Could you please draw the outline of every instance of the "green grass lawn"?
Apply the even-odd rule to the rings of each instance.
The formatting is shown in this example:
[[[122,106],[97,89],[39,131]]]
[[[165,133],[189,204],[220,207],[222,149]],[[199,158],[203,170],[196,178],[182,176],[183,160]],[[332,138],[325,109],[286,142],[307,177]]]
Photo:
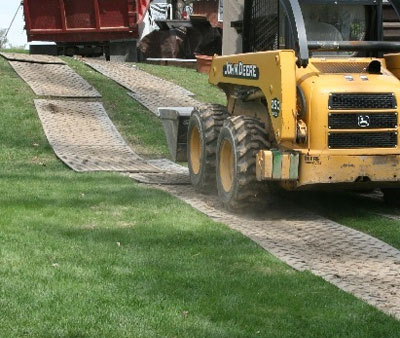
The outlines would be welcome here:
[[[14,53],[18,53],[27,54],[29,53],[29,50],[21,48],[13,48],[1,49],[0,47],[0,52]]]
[[[400,322],[378,311],[365,303],[306,272],[296,272],[240,234],[212,221],[180,201],[162,192],[139,185],[121,175],[100,173],[82,174],[74,173],[57,160],[45,139],[33,104],[34,94],[0,57],[0,169],[0,337],[270,337],[400,337]],[[147,154],[164,155],[166,149],[159,126],[147,126],[154,119],[131,99],[124,101],[125,91],[99,75],[74,62],[75,68],[88,78],[104,96],[105,105],[118,125],[130,124],[122,129],[125,136]]]

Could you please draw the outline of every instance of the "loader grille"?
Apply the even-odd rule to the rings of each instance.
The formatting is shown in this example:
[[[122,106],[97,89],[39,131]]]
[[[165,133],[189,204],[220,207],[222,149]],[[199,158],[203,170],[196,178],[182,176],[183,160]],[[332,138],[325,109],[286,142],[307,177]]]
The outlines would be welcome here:
[[[336,114],[330,113],[328,119],[328,123],[329,129],[368,129],[391,128],[397,128],[397,113],[358,113],[340,114]]]
[[[346,74],[351,73],[365,73],[369,63],[364,63],[356,62],[352,63],[332,62],[314,62],[313,65],[317,68],[319,72],[324,73],[330,73],[335,74],[342,73]]]
[[[395,148],[397,145],[397,132],[370,133],[332,133],[328,134],[328,144],[329,148],[334,149],[340,149],[363,148]]]
[[[393,109],[397,108],[396,97],[391,93],[385,93],[355,94],[349,94],[345,93],[341,94],[336,93],[330,95],[329,101],[328,105],[330,110],[341,110],[364,109]]]

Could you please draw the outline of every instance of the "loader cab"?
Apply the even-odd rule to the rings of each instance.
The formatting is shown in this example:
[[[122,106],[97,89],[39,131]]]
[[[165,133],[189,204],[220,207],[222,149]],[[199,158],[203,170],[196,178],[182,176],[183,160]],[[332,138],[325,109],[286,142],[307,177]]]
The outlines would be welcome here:
[[[282,49],[294,49],[299,56],[299,66],[306,66],[309,57],[316,56],[336,57],[341,56],[370,57],[382,57],[384,52],[399,51],[399,45],[392,42],[385,42],[383,38],[382,5],[382,0],[249,0],[245,1],[243,23],[243,52],[251,52]],[[400,0],[394,0],[390,2],[398,15],[400,11]]]
[[[339,4],[326,4],[307,2],[302,2],[301,7],[304,19],[307,37],[308,41],[360,41],[368,39],[368,33],[376,34],[377,30],[373,27],[370,33],[367,31],[367,24],[369,17],[376,17],[375,11],[376,7],[370,8],[361,4],[337,5]],[[280,20],[284,21],[284,16],[282,12]],[[372,26],[378,26],[376,21]],[[375,36],[374,40],[378,39]]]
[[[305,28],[308,41],[374,41],[382,39],[382,25],[380,12],[381,10],[381,4],[375,5],[368,5],[351,2],[341,4],[335,3],[322,3],[319,1],[302,1],[300,4],[304,20]],[[352,55],[357,54],[352,52],[335,52],[324,51],[320,52],[310,52],[311,56],[337,56]],[[287,28],[286,16],[282,9],[280,15],[281,26],[284,34],[288,35],[292,33]],[[293,49],[293,38],[287,35],[280,47],[289,48]],[[373,56],[365,54],[361,56]],[[285,45],[286,40],[289,42]]]

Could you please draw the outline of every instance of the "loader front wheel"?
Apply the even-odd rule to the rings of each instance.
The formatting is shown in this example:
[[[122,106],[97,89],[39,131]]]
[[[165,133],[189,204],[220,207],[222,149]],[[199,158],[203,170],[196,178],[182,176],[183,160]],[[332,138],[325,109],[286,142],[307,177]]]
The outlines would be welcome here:
[[[264,124],[257,119],[243,116],[236,116],[226,120],[223,127],[220,132],[217,147],[217,164],[216,173],[218,193],[221,200],[226,208],[232,210],[240,210],[257,201],[263,189],[264,184],[256,180],[256,156],[259,150],[264,149],[268,149],[270,146],[268,142]]]
[[[190,174],[191,182],[196,191],[204,193],[215,191],[215,184],[216,151],[218,136],[224,121],[229,115],[225,107],[221,105],[209,104],[195,108],[189,121],[188,134],[188,165]]]

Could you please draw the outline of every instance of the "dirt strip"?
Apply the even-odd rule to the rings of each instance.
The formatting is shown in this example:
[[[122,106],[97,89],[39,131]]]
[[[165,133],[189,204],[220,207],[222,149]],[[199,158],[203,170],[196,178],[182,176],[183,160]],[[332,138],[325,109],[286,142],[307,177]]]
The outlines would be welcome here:
[[[247,214],[241,215],[229,213],[222,208],[216,196],[196,194],[190,186],[165,186],[153,185],[159,189],[168,192],[182,200],[214,220],[225,224],[255,241],[262,247],[292,267],[301,271],[308,270],[321,277],[345,291],[351,293],[388,314],[400,319],[400,251],[381,241],[368,235],[346,227],[299,208],[285,201],[278,201],[271,205],[267,206],[265,211],[256,215]]]
[[[183,88],[170,82],[154,76],[140,70],[136,66],[123,63],[110,62],[88,59],[83,60],[89,66],[122,86],[130,91],[129,95],[147,108],[152,112],[158,116],[158,107],[193,107],[201,104],[192,97],[194,94]]]

